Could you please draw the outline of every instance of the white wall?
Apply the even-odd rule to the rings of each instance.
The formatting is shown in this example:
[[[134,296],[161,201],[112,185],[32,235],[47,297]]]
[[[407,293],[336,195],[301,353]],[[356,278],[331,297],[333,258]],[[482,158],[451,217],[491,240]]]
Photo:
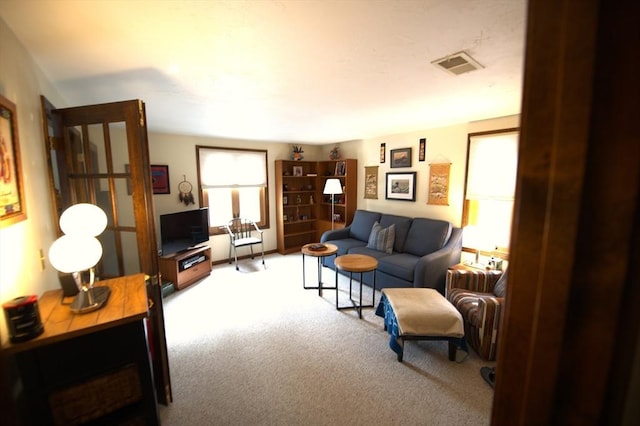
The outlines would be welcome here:
[[[57,273],[45,258],[43,269],[40,256],[41,249],[47,258],[47,253],[56,236],[49,191],[40,102],[40,94],[45,95],[55,106],[67,106],[62,98],[50,84],[33,61],[31,57],[4,22],[0,18],[0,93],[16,105],[22,171],[25,189],[24,193],[26,204],[27,220],[0,229],[0,304],[17,297],[32,294],[40,295],[46,290],[59,288]],[[3,339],[7,336],[5,319],[1,313],[0,334]]]
[[[494,119],[392,135],[371,139],[345,143],[344,152],[357,152],[359,169],[358,180],[358,208],[408,216],[433,218],[447,220],[457,226],[461,224],[466,166],[467,137],[469,133],[515,127],[519,127],[519,115]],[[417,171],[416,202],[394,200],[385,200],[385,190],[386,172]],[[427,204],[428,196],[429,168],[430,163],[451,163],[450,173],[449,206]],[[378,199],[364,199],[364,166],[378,166]],[[412,147],[412,168],[390,168],[390,150]],[[419,141],[422,137],[426,139],[425,162],[418,162]],[[380,163],[380,143],[386,143],[385,163]]]

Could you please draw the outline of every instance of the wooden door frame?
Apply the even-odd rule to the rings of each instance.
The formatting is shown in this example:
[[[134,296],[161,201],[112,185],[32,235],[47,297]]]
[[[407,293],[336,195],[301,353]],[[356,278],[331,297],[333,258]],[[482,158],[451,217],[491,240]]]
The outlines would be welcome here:
[[[155,219],[146,120],[145,104],[140,100],[133,100],[75,107],[56,109],[42,96],[43,120],[52,120],[54,135],[61,137],[63,127],[84,126],[91,124],[102,124],[116,122],[126,122],[126,132],[130,177],[133,189],[132,196],[137,245],[140,267],[140,271],[148,275],[147,292],[149,299],[149,317],[147,323],[148,333],[153,336],[150,340],[156,390],[158,401],[165,405],[172,402],[172,396],[162,303],[162,294],[157,253],[157,245],[155,227]],[[67,158],[67,167],[71,164],[69,157],[69,152],[62,152]],[[45,135],[49,135],[48,124],[44,123]],[[57,219],[58,208],[54,207],[53,213]],[[47,138],[46,149],[50,150],[50,142]],[[84,134],[83,139],[87,145],[88,135]],[[107,162],[110,162],[110,153],[107,153]],[[48,160],[52,159],[49,151],[47,152]],[[108,134],[108,126],[102,130]],[[114,188],[109,188],[112,194]]]
[[[498,351],[492,425],[556,424],[620,424],[637,417],[638,378],[630,373],[638,367],[639,327],[634,311],[640,301],[640,282],[631,269],[639,263],[639,189],[640,153],[637,135],[638,102],[637,55],[639,8],[636,2],[609,3],[605,1],[533,0],[529,2],[519,163],[511,247],[509,285]]]

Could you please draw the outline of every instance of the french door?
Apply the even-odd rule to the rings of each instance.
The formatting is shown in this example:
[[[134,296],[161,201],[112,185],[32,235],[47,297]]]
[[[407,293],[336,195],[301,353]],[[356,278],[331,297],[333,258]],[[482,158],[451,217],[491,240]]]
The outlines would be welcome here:
[[[139,100],[57,109],[46,98],[41,97],[49,165],[49,173],[55,222],[66,208],[73,204],[86,202],[98,205],[106,212],[108,219],[107,229],[98,237],[103,246],[103,256],[96,268],[97,275],[104,279],[143,272],[148,276],[147,287],[149,302],[149,340],[158,400],[165,405],[171,402],[172,398],[164,324],[161,283],[159,273],[154,217],[153,198],[146,125],[145,104]]]

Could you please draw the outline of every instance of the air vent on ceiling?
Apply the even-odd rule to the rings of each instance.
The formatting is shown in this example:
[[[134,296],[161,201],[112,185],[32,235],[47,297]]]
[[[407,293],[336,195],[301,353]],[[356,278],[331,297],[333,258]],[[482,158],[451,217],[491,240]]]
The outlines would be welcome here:
[[[455,75],[459,75],[464,73],[483,68],[484,67],[464,52],[459,52],[434,61],[431,63],[445,70],[446,71]]]

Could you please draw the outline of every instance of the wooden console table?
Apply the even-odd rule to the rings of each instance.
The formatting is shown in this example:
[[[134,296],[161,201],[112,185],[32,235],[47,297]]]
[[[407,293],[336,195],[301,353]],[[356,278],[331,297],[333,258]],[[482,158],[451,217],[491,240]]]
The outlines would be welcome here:
[[[44,328],[43,334],[29,341],[12,344],[8,339],[2,342],[2,356],[7,357],[7,363],[17,374],[13,388],[19,390],[13,395],[17,413],[23,424],[79,424],[99,419],[100,424],[159,424],[159,417],[146,334],[145,321],[147,316],[148,300],[144,273],[96,282],[96,286],[109,286],[111,290],[110,298],[102,309],[86,314],[73,314],[62,297],[62,290],[47,291],[39,298],[38,305]]]

